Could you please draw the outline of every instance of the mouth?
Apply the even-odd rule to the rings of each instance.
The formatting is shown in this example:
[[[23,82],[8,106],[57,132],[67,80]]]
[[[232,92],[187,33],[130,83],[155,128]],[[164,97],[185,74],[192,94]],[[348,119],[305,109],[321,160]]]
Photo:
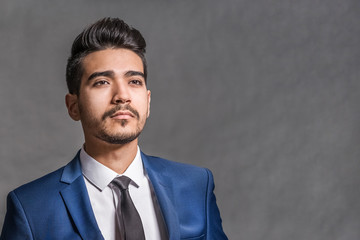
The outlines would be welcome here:
[[[107,119],[105,118],[118,119],[129,119],[134,118],[139,119],[139,113],[132,107],[128,105],[117,105],[117,106],[108,111],[103,114],[102,119],[104,121]]]
[[[120,119],[118,120],[127,119],[134,118],[134,115],[129,111],[117,111],[117,112],[111,115],[110,118],[115,119]]]

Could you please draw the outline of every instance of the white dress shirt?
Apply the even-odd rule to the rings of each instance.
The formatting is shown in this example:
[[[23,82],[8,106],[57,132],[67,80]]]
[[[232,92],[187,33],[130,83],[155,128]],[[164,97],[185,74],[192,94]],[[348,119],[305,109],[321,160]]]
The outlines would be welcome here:
[[[115,240],[115,234],[116,230],[115,225],[115,212],[117,204],[119,198],[109,185],[115,177],[121,176],[109,168],[95,160],[85,152],[84,148],[82,148],[80,154],[80,159],[82,171],[93,211],[99,227],[105,240]],[[144,170],[139,148],[138,146],[136,157],[127,169],[122,175],[129,177],[132,181],[129,186],[129,192],[133,202],[141,218],[144,230],[146,240],[156,240],[161,239],[160,236],[159,225],[157,220],[150,189],[149,181]]]

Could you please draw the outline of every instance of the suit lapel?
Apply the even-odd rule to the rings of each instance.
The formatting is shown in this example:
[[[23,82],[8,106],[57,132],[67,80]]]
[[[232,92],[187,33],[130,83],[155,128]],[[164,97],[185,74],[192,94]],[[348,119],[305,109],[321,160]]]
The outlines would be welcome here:
[[[79,157],[79,152],[74,159],[65,167],[62,175],[61,182],[68,184],[60,193],[72,219],[82,238],[88,240],[102,240],[104,239],[100,231],[95,218],[82,174]],[[165,167],[158,163],[155,159],[152,161],[151,157],[141,153],[141,155],[145,169],[153,186],[157,198],[168,230],[169,240],[176,240],[180,239],[180,226],[178,216],[174,205],[175,201],[171,187],[172,181],[171,177],[167,176]]]
[[[69,185],[60,192],[63,199],[71,217],[82,238],[87,240],[94,239],[94,240],[103,239],[102,235],[97,224],[91,205],[84,180],[82,176],[81,168],[79,158],[79,153],[64,169],[61,180],[64,184],[65,183]]]
[[[174,200],[171,186],[170,185],[172,179],[164,174],[165,170],[161,165],[157,165],[152,161],[151,157],[141,153],[142,160],[146,171],[152,184],[161,209],[166,223],[170,240],[176,240],[180,239],[180,231],[179,226],[180,228],[178,217],[176,210],[174,206]]]

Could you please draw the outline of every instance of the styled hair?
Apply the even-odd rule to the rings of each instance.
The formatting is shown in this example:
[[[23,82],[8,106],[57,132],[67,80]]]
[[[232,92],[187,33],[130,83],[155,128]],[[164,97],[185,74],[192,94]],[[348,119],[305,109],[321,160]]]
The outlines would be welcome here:
[[[146,43],[143,37],[139,31],[129,26],[122,20],[118,18],[103,18],[83,30],[74,40],[71,50],[71,54],[68,60],[66,68],[66,80],[69,93],[79,95],[82,74],[83,74],[82,60],[89,54],[101,50],[122,48],[130,50],[137,54],[141,58],[143,65],[145,80],[147,79],[147,66],[145,57],[146,47]]]

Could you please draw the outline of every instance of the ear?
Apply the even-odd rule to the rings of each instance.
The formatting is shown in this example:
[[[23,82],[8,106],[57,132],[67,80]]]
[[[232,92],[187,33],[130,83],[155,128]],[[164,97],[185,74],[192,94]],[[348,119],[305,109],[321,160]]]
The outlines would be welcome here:
[[[72,94],[68,93],[65,97],[66,108],[67,106],[69,116],[75,121],[79,121],[80,120],[80,116],[78,102],[78,97],[76,94]]]
[[[150,113],[150,109],[151,95],[151,91],[149,90],[147,90],[148,105],[147,108],[147,119],[149,117]]]

